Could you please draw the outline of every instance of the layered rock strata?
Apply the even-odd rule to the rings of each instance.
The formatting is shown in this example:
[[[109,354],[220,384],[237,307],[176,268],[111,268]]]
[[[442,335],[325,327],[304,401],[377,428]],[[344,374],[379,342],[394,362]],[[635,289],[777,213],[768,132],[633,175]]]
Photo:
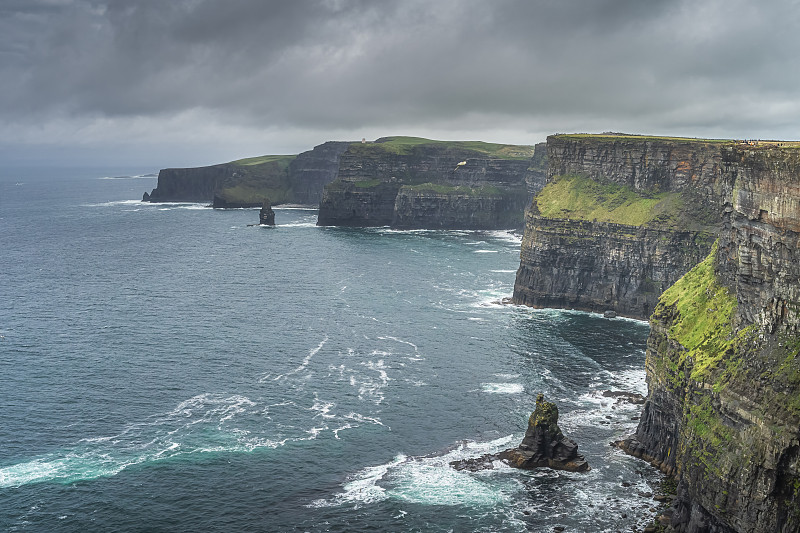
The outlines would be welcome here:
[[[397,137],[380,139],[373,143],[354,143],[341,157],[338,179],[326,186],[320,206],[318,225],[326,226],[390,226],[400,228],[465,229],[489,229],[521,227],[524,209],[529,200],[529,189],[536,186],[535,172],[539,169],[531,161],[533,148],[475,143],[446,142]]]
[[[718,247],[700,264],[664,293],[650,320],[651,332],[647,345],[647,379],[650,392],[636,434],[620,444],[626,451],[648,460],[678,480],[678,496],[671,519],[674,530],[692,532],[800,532],[800,330],[800,147],[768,145],[756,146],[735,145],[722,149],[730,190],[721,209],[726,213]]]
[[[707,254],[721,224],[721,206],[726,184],[721,147],[726,143],[614,135],[560,135],[547,137],[548,183],[527,209],[520,265],[515,282],[513,303],[536,307],[556,307],[601,312],[608,310],[629,317],[646,318],[653,310],[660,294]],[[554,211],[544,204],[545,193],[558,183],[562,188],[564,209]]]

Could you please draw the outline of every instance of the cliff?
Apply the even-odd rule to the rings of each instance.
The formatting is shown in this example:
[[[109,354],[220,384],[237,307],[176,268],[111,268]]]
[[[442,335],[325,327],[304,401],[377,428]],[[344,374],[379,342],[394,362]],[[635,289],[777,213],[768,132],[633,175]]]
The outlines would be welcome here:
[[[727,146],[730,142],[617,135],[556,135],[547,139],[547,183],[527,209],[520,262],[512,302],[537,307],[558,307],[592,311],[612,310],[621,315],[639,318],[647,318],[656,306],[659,295],[706,255],[721,226],[721,206],[726,184],[720,147]]]
[[[538,163],[532,160],[534,149],[529,146],[501,145],[478,142],[449,142],[407,137],[388,137],[369,143],[354,143],[341,155],[338,178],[326,186],[320,206],[318,225],[355,226],[390,226],[400,228],[464,229],[489,229],[521,227],[525,205],[529,202],[530,190],[537,188],[537,172],[541,172],[541,157]]]
[[[324,186],[338,175],[339,157],[350,143],[331,141],[295,156],[266,156],[244,159],[222,164],[205,167],[174,169],[164,169],[159,172],[157,187],[150,193],[144,193],[143,201],[158,202],[212,202],[215,207],[260,207],[265,198],[269,198],[273,204],[289,203],[308,204],[319,204]]]
[[[724,228],[711,255],[662,295],[651,321],[651,332],[647,348],[647,378],[650,392],[636,434],[622,443],[623,448],[676,475],[679,489],[671,524],[679,531],[800,532],[800,278],[800,147],[767,145],[757,147],[737,145],[722,150],[731,189],[724,203]]]

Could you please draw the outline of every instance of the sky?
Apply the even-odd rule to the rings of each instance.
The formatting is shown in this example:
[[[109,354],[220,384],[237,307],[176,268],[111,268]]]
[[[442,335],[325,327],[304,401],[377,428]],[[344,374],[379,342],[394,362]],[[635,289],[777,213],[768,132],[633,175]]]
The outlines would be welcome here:
[[[617,132],[723,138],[800,139],[800,0],[268,0],[0,0],[0,165],[151,165],[155,168],[197,166],[266,154],[299,153],[328,140],[359,140],[391,135],[412,135],[438,139],[533,144],[559,132]]]

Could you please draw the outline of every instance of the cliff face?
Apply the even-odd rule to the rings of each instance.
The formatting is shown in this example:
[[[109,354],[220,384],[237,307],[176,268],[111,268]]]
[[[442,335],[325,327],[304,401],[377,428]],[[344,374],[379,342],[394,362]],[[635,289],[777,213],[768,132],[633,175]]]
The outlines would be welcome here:
[[[634,317],[646,317],[652,312],[662,292],[706,255],[713,241],[713,235],[709,233],[658,229],[613,223],[544,218],[529,210],[527,214],[526,227],[521,248],[520,265],[515,282],[514,303],[536,307],[569,308],[601,313],[613,309],[617,314]]]
[[[601,136],[549,136],[547,144],[548,184],[532,203],[528,211],[513,299],[514,303],[538,307],[560,307],[591,311],[613,310],[619,314],[639,318],[647,318],[654,308],[660,294],[707,254],[721,223],[721,199],[727,186],[719,143],[613,135]]]
[[[158,202],[210,202],[219,184],[234,173],[231,163],[211,166],[195,168],[177,168],[163,169],[159,171],[157,187],[149,193],[144,194],[143,201]]]
[[[295,156],[267,156],[245,159],[223,164],[204,167],[177,169],[164,169],[160,171],[157,186],[151,193],[145,193],[143,200],[154,202],[213,202],[214,207],[259,207],[266,198],[274,204],[288,203],[311,204],[319,203],[324,185],[335,179],[338,172],[339,157],[347,148],[349,142],[330,141]]]
[[[520,227],[523,213],[529,194],[526,180],[533,150],[529,147],[491,145],[484,143],[453,143],[412,138],[385,138],[372,143],[354,143],[341,155],[338,179],[326,186],[320,206],[318,225],[365,226],[390,226],[406,228],[440,228],[485,229]]]
[[[664,293],[652,317],[647,349],[647,376],[650,392],[636,435],[623,443],[623,448],[676,475],[679,495],[672,521],[679,531],[795,532],[800,530],[800,301],[800,148],[771,146],[730,146],[721,150],[731,191],[723,201],[724,225],[717,246],[709,257]]]
[[[288,171],[291,188],[291,202],[300,204],[313,205],[319,205],[324,187],[338,176],[340,157],[347,149],[351,142],[339,141],[329,141],[313,149],[299,154],[289,165]]]

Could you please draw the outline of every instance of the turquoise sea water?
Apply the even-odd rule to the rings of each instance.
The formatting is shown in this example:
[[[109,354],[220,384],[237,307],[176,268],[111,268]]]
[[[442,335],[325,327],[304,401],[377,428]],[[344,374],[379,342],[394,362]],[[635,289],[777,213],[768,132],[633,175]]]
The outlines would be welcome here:
[[[572,531],[626,531],[647,519],[652,502],[636,494],[649,491],[657,476],[650,467],[611,448],[607,443],[633,431],[639,406],[618,405],[600,395],[604,389],[646,392],[643,365],[647,324],[580,313],[501,306],[496,301],[510,295],[519,258],[519,237],[505,232],[407,231],[315,227],[315,210],[276,208],[276,228],[257,227],[258,210],[214,210],[199,204],[143,204],[137,200],[155,185],[155,178],[103,179],[99,172],[5,173],[0,182],[0,529],[16,531],[551,531],[557,525]],[[539,391],[559,404],[562,430],[577,442],[593,468],[589,474],[513,470],[500,464],[481,473],[455,472],[448,461],[478,456],[518,444]]]

